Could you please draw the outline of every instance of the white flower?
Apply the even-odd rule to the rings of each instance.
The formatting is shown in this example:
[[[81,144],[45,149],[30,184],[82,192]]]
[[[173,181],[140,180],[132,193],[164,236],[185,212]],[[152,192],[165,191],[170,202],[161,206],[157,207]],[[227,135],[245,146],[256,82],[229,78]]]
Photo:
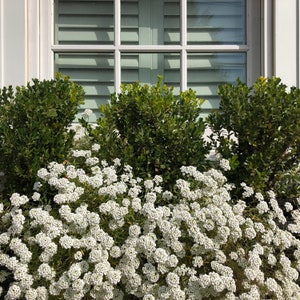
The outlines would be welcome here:
[[[11,238],[10,246],[9,244],[10,249],[14,251],[14,253],[20,257],[20,261],[24,263],[29,263],[32,257],[32,254],[24,243],[18,238],[13,238],[12,240]]]
[[[43,169],[38,170],[37,175],[38,177],[44,180],[48,180],[47,179],[50,174],[46,168],[41,168]]]
[[[151,190],[154,186],[154,182],[151,180],[145,180],[144,183],[145,188]]]
[[[25,264],[19,264],[14,271],[14,279],[21,281],[19,280],[21,280],[27,275],[28,271],[28,266]]]
[[[168,266],[174,268],[176,267],[178,263],[178,259],[176,255],[172,254],[168,257],[167,264]]]
[[[255,198],[259,201],[263,201],[264,199],[264,197],[261,193],[257,192],[255,194]]]
[[[28,197],[24,195],[20,196],[21,195],[17,193],[13,193],[11,197],[10,198],[11,204],[16,207],[18,207],[25,204],[29,201]]]
[[[242,194],[243,198],[247,198],[253,195],[254,193],[254,192],[253,188],[248,186],[244,183],[242,183],[241,186],[243,187],[244,191]]]
[[[163,178],[159,175],[155,175],[154,179],[153,177],[153,182],[158,185],[159,184],[163,182]]]
[[[252,281],[256,279],[257,275],[257,270],[252,268],[246,268],[244,271],[245,274],[248,279]]]
[[[121,279],[121,272],[118,270],[114,270],[112,267],[106,274],[106,276],[109,282],[113,285],[117,285]]]
[[[77,278],[79,279],[75,279],[72,283],[72,288],[75,292],[79,292],[83,290],[85,283],[83,279]]]
[[[208,288],[211,284],[211,277],[209,275],[205,274],[202,275],[201,273],[199,276],[199,283],[202,288]]]
[[[136,212],[140,211],[142,209],[141,200],[142,199],[135,197],[137,198],[133,198],[131,202],[132,209]]]
[[[38,268],[37,272],[40,277],[42,277],[47,280],[51,280],[55,275],[55,273],[53,269],[46,263],[42,263]]]
[[[178,286],[179,284],[180,279],[178,275],[173,272],[171,272],[167,274],[166,278],[166,282],[169,286],[174,287]]]
[[[70,285],[71,284],[67,274],[68,273],[64,272],[59,279],[56,284],[56,287],[59,289],[63,290],[67,289]]]
[[[277,261],[276,257],[272,254],[270,253],[267,258],[268,265],[269,263],[271,266],[275,266],[277,262]]]
[[[221,159],[219,163],[222,170],[223,169],[225,171],[229,171],[231,169],[229,161],[226,159]]]
[[[82,260],[82,252],[81,251],[77,251],[74,255],[74,259],[79,261]]]
[[[155,300],[156,299],[153,295],[149,294],[147,294],[143,296],[143,300]]]
[[[96,157],[91,157],[87,158],[85,163],[86,163],[87,166],[93,166],[98,164],[99,163],[99,159]]]
[[[38,295],[36,290],[32,288],[29,288],[25,293],[25,299],[28,300],[35,300],[37,299],[37,295]]]
[[[211,284],[216,292],[220,293],[221,292],[225,289],[225,285],[223,280],[222,279],[220,275],[214,272],[210,272]]]
[[[44,286],[40,286],[36,288],[37,294],[38,295],[37,298],[39,300],[47,300],[48,298],[48,294],[47,290]]]
[[[195,256],[193,259],[193,266],[196,268],[200,268],[203,264],[203,260],[201,256]]]
[[[92,249],[90,252],[89,257],[89,261],[93,263],[97,263],[102,261],[103,259],[103,251],[100,249]]]
[[[129,236],[134,237],[138,237],[140,235],[141,231],[141,230],[140,226],[136,225],[131,225],[129,228]]]
[[[65,249],[70,249],[73,245],[73,238],[67,235],[63,235],[65,236],[62,236],[59,240],[60,245]]]
[[[82,114],[83,119],[84,118],[87,118],[94,112],[90,109],[85,109],[83,113]]]
[[[96,152],[99,151],[100,147],[100,145],[96,143],[94,144],[93,144],[91,148],[93,152],[94,151]]]
[[[163,264],[168,260],[168,254],[165,249],[159,248],[157,248],[153,254],[153,256],[154,260],[158,263]]]
[[[6,299],[20,299],[21,295],[22,292],[20,287],[16,284],[12,284],[12,286],[11,284],[6,295]]]
[[[93,212],[89,212],[91,213],[88,213],[86,217],[87,217],[87,220],[88,222],[91,227],[99,225],[100,221],[100,219],[99,214]]]
[[[9,243],[10,239],[10,237],[8,233],[7,232],[3,232],[5,233],[0,234],[0,246],[1,244],[3,245],[7,245]]]
[[[135,273],[136,274],[132,274],[128,277],[128,281],[131,286],[132,289],[136,289],[137,288],[141,285],[142,279],[139,275]]]
[[[89,237],[85,237],[81,239],[81,242],[84,247],[88,249],[93,249],[97,244],[97,242],[95,238],[91,236],[87,236]]]
[[[110,250],[110,256],[114,257],[112,258],[117,258],[121,256],[121,249],[117,246],[113,246]]]
[[[266,285],[269,291],[274,292],[276,293],[278,289],[278,285],[275,279],[271,278],[267,278],[265,282]]]
[[[256,231],[253,229],[255,228],[249,227],[245,229],[245,236],[249,239],[251,240],[255,238],[256,236]]]
[[[268,202],[262,201],[261,201],[257,204],[256,208],[257,208],[259,213],[262,214],[263,214],[269,211],[269,207],[267,203]]]
[[[147,202],[154,203],[156,200],[156,194],[153,192],[148,192],[145,196],[146,203]]]
[[[138,246],[141,247],[142,250],[146,252],[151,252],[155,251],[156,247],[155,241],[151,235],[142,235],[138,241]]]
[[[72,264],[67,273],[70,280],[73,281],[74,281],[80,277],[82,272],[81,268],[79,263],[76,263]]]
[[[293,206],[290,202],[286,202],[284,205],[287,212],[289,212],[293,210]]]

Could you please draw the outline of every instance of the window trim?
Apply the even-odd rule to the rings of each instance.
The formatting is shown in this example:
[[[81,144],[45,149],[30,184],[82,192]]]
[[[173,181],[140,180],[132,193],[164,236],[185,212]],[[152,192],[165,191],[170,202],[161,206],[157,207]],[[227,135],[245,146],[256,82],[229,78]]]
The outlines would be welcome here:
[[[31,39],[33,43],[29,43],[29,52],[28,63],[31,64],[33,60],[38,60],[38,63],[34,71],[35,72],[33,75],[33,70],[31,71],[30,78],[35,77],[42,79],[50,79],[54,77],[54,54],[52,49],[54,38],[54,0],[47,1],[41,0],[26,0],[29,1],[28,16],[28,20],[34,24],[39,24],[35,29],[35,33]],[[30,45],[34,44],[37,49],[34,51],[30,51]],[[34,74],[38,75],[33,76]]]

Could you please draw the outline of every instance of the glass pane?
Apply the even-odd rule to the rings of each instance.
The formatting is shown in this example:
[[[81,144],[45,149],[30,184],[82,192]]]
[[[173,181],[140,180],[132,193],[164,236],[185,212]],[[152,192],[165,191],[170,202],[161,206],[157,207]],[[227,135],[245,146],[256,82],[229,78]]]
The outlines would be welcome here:
[[[212,109],[217,109],[219,106],[219,97],[217,93],[218,87],[221,84],[228,83],[234,83],[238,77],[243,81],[246,81],[246,53],[194,53],[188,55],[188,88],[191,88],[196,91],[197,95],[202,98],[206,99],[202,107],[208,112]]]
[[[163,53],[155,54],[146,53],[140,54],[137,53],[133,54],[123,54],[121,58],[121,77],[122,83],[131,83],[139,81],[143,84],[147,84],[151,85],[156,83],[159,75],[163,76],[164,83],[170,86],[174,86],[174,92],[178,93],[180,89],[180,54],[169,53],[167,54]]]
[[[79,1],[57,0],[56,3],[56,21],[55,40],[57,44],[113,44],[114,40],[114,1],[104,1],[100,0],[88,1]]]
[[[195,44],[199,45],[206,44],[246,44],[246,0],[233,0],[229,1],[211,0],[207,1],[201,0],[188,0],[187,5],[187,38],[188,44]]]
[[[85,108],[93,109],[93,114],[88,121],[94,122],[99,115],[99,111],[98,109],[99,105],[106,103],[110,99],[110,95],[114,92],[114,54],[97,54],[91,53],[87,54],[75,53],[70,54],[55,54],[55,68],[57,72],[70,76],[71,80],[81,85],[84,89],[86,94],[85,99],[85,103],[80,109],[79,113],[82,113]]]
[[[180,0],[125,0],[121,2],[121,40],[122,44],[145,45],[180,44]]]

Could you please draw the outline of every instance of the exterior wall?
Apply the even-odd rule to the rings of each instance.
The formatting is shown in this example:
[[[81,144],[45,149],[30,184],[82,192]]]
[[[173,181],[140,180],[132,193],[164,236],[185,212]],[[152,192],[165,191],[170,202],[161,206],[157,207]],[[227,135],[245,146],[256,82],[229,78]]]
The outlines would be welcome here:
[[[0,0],[0,87],[11,85],[24,85],[33,78],[45,79],[53,77],[53,63],[51,47],[52,39],[52,0]]]
[[[0,0],[0,87],[11,85],[20,85],[24,84],[32,78],[37,78],[41,79],[53,77],[53,55],[51,49],[51,45],[53,37],[52,23],[53,15],[53,4],[51,0]],[[262,0],[263,12],[261,17],[263,26],[263,51],[262,56],[263,62],[261,74],[265,76],[270,76],[274,75],[282,78],[282,80],[286,85],[300,87],[299,70],[300,66],[299,62],[300,52],[300,29],[299,24],[300,6],[298,0]]]
[[[25,8],[26,1],[22,0],[1,0],[0,7],[0,57],[1,69],[0,82],[2,86],[10,84],[14,85],[23,84],[26,77],[26,58],[27,54],[26,35],[26,21]]]
[[[299,87],[299,49],[300,44],[299,25],[299,0],[275,0],[274,15],[274,75],[280,77],[284,83],[290,86],[294,86]]]

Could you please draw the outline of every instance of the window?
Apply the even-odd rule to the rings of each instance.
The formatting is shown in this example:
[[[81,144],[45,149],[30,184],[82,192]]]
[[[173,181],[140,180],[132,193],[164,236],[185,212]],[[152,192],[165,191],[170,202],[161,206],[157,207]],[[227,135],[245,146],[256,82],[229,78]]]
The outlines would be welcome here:
[[[244,81],[252,82],[255,77],[259,75],[260,57],[259,0],[140,0],[55,0],[55,40],[52,48],[55,56],[55,70],[67,75],[83,86],[86,92],[86,104],[82,109],[89,108],[95,111],[92,121],[97,117],[97,107],[109,99],[111,93],[119,91],[121,83],[130,83],[138,80],[142,83],[152,84],[156,82],[158,75],[162,75],[165,83],[174,87],[175,93],[190,88],[195,90],[198,96],[207,99],[203,106],[205,114],[219,105],[217,90],[218,85],[227,82],[234,82],[238,76]]]

